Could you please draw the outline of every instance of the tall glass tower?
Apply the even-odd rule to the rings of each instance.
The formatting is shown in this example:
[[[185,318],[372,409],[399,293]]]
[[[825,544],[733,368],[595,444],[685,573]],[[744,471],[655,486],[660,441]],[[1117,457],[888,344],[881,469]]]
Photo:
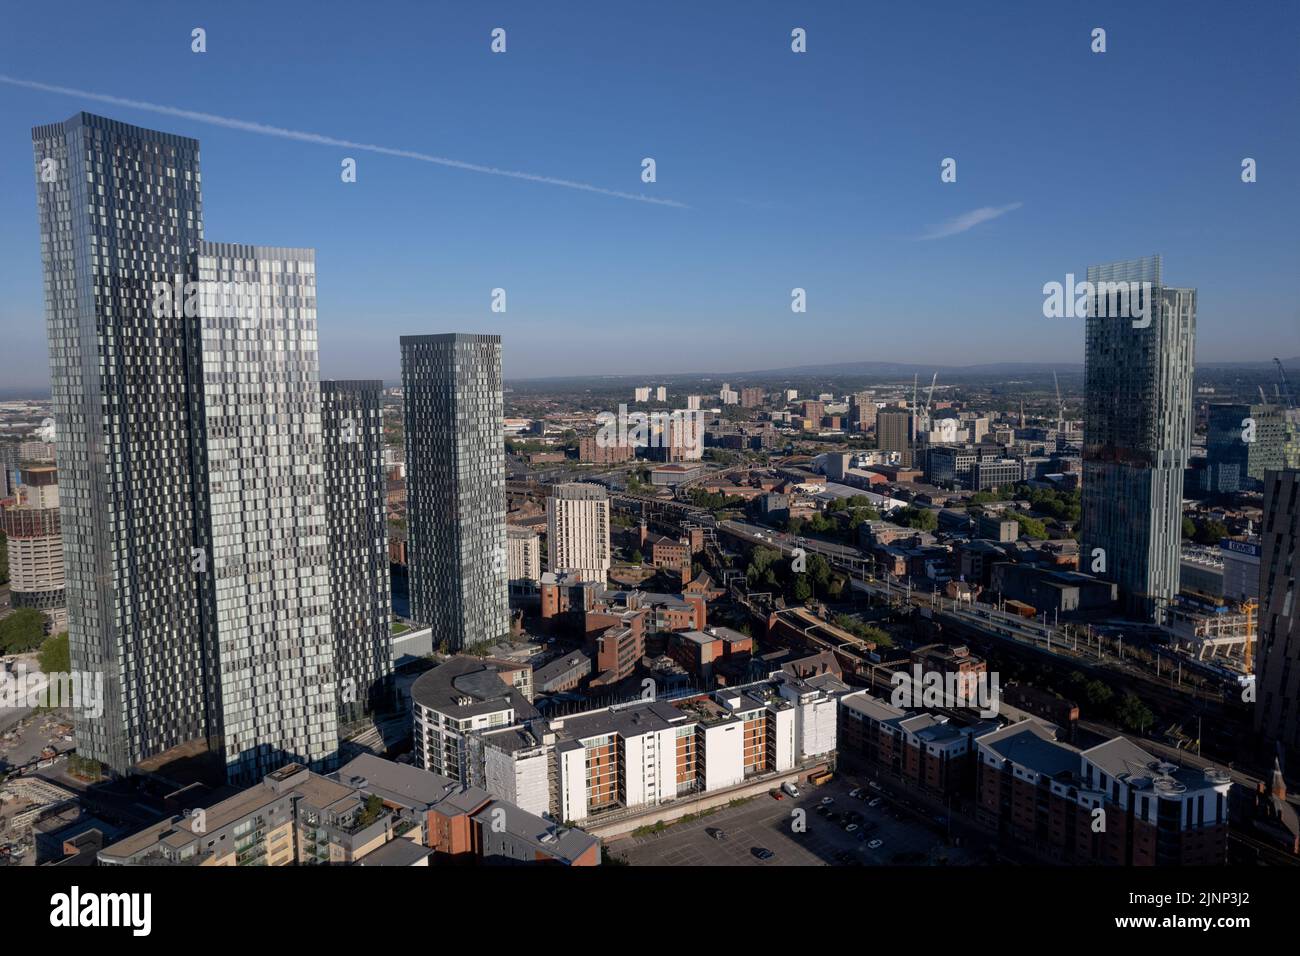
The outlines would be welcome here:
[[[191,564],[196,538],[190,434],[190,387],[184,318],[172,310],[159,317],[153,308],[155,283],[182,280],[188,254],[203,237],[198,141],[81,113],[66,121],[32,130],[53,400],[56,420],[70,652],[73,670],[103,673],[105,701],[102,716],[74,715],[79,753],[122,773],[136,762],[187,741],[220,733],[205,685],[207,651],[201,639],[198,594],[200,581]]]
[[[383,424],[383,381],[325,381],[321,382],[325,453],[326,505],[331,573],[332,627],[341,726],[356,721],[386,702],[392,677],[390,567],[387,546],[386,493]]]
[[[499,335],[445,334],[401,337],[408,503],[408,560],[411,618],[433,627],[433,643],[456,651],[485,641],[493,642],[508,634],[503,397],[501,371],[501,339]]]
[[[228,778],[251,783],[292,761],[329,770],[338,748],[336,689],[331,623],[330,569],[318,356],[314,251],[201,242],[191,257],[191,274],[199,294],[198,315],[188,318],[197,536],[203,559],[201,622],[216,665],[214,677]]]
[[[1192,435],[1192,384],[1194,365],[1196,290],[1171,288],[1163,285],[1161,257],[1153,257],[1088,267],[1088,280],[1095,288],[1086,319],[1085,408],[1080,569],[1118,583],[1125,606],[1132,612],[1150,617],[1179,591],[1182,483]],[[1128,296],[1110,295],[1100,284],[1125,282]]]

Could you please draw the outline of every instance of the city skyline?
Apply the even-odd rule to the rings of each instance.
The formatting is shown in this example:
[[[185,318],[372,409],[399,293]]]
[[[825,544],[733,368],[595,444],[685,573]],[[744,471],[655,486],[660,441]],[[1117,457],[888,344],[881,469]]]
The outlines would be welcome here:
[[[0,425],[0,865],[36,891],[35,925],[105,927],[191,936],[213,917],[188,905],[203,868],[441,868],[489,906],[488,868],[535,891],[563,867],[655,870],[672,899],[687,867],[751,867],[737,882],[781,892],[778,869],[872,867],[902,937],[991,877],[1070,927],[1240,928],[1285,920],[1286,877],[1300,871],[1300,306],[1296,302],[1299,6],[1190,1],[901,5],[618,5],[230,4],[190,9],[155,0],[112,11],[74,0],[59,10],[17,8],[0,43],[0,165],[16,188],[0,191]],[[337,910],[316,921],[328,932],[390,924]],[[223,913],[248,910],[244,885],[207,892]],[[310,881],[284,874],[284,906],[304,900]]]
[[[1088,52],[1089,20],[1027,7],[1019,18],[954,10],[944,29],[923,33],[922,17],[903,11],[802,15],[810,52],[791,63],[788,16],[765,11],[742,25],[711,11],[692,11],[693,32],[654,23],[632,44],[623,28],[556,11],[511,14],[509,52],[491,55],[487,19],[459,12],[427,30],[457,40],[429,79],[435,92],[445,69],[468,75],[455,103],[438,94],[436,135],[412,127],[398,78],[385,66],[422,33],[419,13],[403,36],[384,34],[385,54],[357,37],[356,57],[375,68],[340,82],[299,63],[314,84],[285,97],[256,66],[256,53],[297,27],[278,11],[264,11],[265,28],[231,51],[227,15],[213,12],[207,54],[190,53],[188,14],[160,8],[152,34],[122,38],[128,49],[149,47],[175,77],[165,97],[142,86],[134,70],[114,62],[92,72],[76,65],[99,62],[92,48],[73,52],[70,73],[55,78],[26,49],[5,50],[9,78],[179,109],[173,117],[0,81],[0,124],[18,130],[82,108],[203,138],[207,168],[224,183],[214,239],[256,234],[277,245],[313,245],[331,281],[321,290],[322,370],[327,377],[398,379],[394,338],[429,327],[497,332],[518,349],[502,370],[508,379],[571,375],[585,368],[560,342],[582,341],[620,375],[742,371],[821,361],[832,341],[839,356],[946,364],[1001,360],[1078,361],[1084,347],[1081,321],[1041,317],[1042,286],[1098,260],[1162,252],[1201,278],[1201,361],[1259,360],[1300,354],[1300,322],[1291,291],[1285,226],[1300,214],[1300,198],[1284,157],[1295,154],[1296,123],[1274,83],[1262,82],[1285,61],[1279,44],[1296,14],[1277,10],[1275,30],[1246,29],[1215,4],[1171,34],[1161,10],[1100,9],[1111,42],[1104,56]],[[0,379],[11,387],[44,387],[40,289],[31,279],[30,199],[16,189],[0,198],[0,318],[9,333]],[[1080,86],[1102,103],[1140,81],[1159,94],[1164,122],[1193,124],[1216,147],[1136,164],[1122,145],[1093,137],[1085,150],[1072,149]],[[185,111],[605,188],[680,201],[690,208],[668,207],[199,121]],[[537,76],[537,45],[566,39],[598,60]],[[643,79],[660,73],[638,52],[662,35],[682,76],[658,90]],[[764,341],[794,318],[820,331],[777,352]],[[591,69],[625,71],[627,94],[592,90]],[[546,104],[573,100],[601,118],[587,128]],[[1205,69],[1236,55],[1247,43],[1255,74]],[[921,108],[914,117],[882,93],[904,82]],[[222,93],[206,77],[232,56],[241,68]],[[666,335],[628,347],[627,330],[652,323]],[[684,88],[707,77],[718,89],[698,103]],[[806,289],[809,312],[791,316],[790,292]],[[341,182],[340,162],[349,155],[358,162],[356,183]],[[1244,156],[1259,162],[1258,182],[1240,182]],[[940,181],[942,159],[957,159],[957,182]],[[489,311],[494,288],[508,291],[507,312]],[[657,160],[657,183],[640,181],[644,157]],[[817,181],[793,173],[817,155]],[[535,89],[518,105],[504,95],[523,84]],[[968,79],[956,89],[943,78],[964,65]],[[36,28],[43,15],[29,9],[17,15]],[[1030,54],[1024,61],[1001,55],[1010,46]],[[935,332],[922,343],[912,333],[919,324]]]

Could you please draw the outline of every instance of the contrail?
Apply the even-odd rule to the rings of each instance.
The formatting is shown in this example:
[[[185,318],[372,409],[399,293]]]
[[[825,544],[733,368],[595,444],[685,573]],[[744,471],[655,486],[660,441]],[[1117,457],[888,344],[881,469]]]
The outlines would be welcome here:
[[[476,164],[414,151],[358,142],[207,113],[16,78],[0,74],[0,82],[14,86],[89,99],[100,102],[177,117],[211,125],[316,144],[350,149],[409,159],[474,172],[563,187],[616,198],[677,208],[691,208],[686,204],[678,201],[609,189],[581,182]]]

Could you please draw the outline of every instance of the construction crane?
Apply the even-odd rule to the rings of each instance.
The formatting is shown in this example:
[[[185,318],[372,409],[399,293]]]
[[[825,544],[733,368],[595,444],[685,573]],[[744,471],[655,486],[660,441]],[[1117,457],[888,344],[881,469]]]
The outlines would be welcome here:
[[[930,428],[930,410],[934,391],[937,380],[937,370],[933,375],[931,384],[927,392],[926,403],[922,414],[922,418],[925,424],[925,430],[928,435]]]
[[[1059,436],[1063,434],[1065,430],[1065,422],[1064,407],[1061,395],[1057,373],[1053,369],[1053,376],[1056,394],[1058,408],[1057,431]]]
[[[1279,379],[1279,394],[1282,401],[1287,409],[1293,409],[1296,407],[1294,398],[1289,381],[1286,375],[1285,369],[1279,358],[1275,357],[1273,360],[1277,367]]]

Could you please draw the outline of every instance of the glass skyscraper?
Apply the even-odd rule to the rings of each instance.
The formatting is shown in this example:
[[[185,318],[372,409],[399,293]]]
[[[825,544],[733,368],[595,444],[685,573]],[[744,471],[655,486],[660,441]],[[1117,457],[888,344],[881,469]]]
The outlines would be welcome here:
[[[317,336],[314,251],[201,242],[192,257],[191,278],[199,284],[199,314],[189,319],[198,544],[209,567],[200,575],[203,625],[212,661],[228,777],[239,782],[254,781],[292,761],[327,770],[338,748],[335,672],[331,631],[330,575]]]
[[[56,420],[70,653],[73,670],[102,672],[105,697],[103,715],[92,720],[79,711],[75,716],[78,753],[122,772],[140,760],[187,741],[219,733],[205,686],[206,655],[199,618],[199,577],[190,569],[196,538],[190,432],[191,397],[184,317],[173,312],[158,316],[153,308],[155,282],[174,283],[186,273],[187,256],[203,237],[198,141],[81,113],[66,121],[32,130],[54,412]]]
[[[1196,290],[1164,287],[1160,256],[1088,267],[1089,283],[1126,282],[1133,291],[1123,308],[1106,308],[1105,296],[1093,295],[1086,320],[1085,407],[1080,568],[1117,583],[1129,611],[1151,616],[1161,603],[1177,595],[1179,585],[1182,489],[1192,432],[1192,382],[1194,366]]]
[[[442,334],[401,337],[408,504],[408,563],[411,618],[433,627],[433,646],[444,644],[453,651],[506,637],[509,627],[505,517],[505,474],[500,335]]]
[[[377,399],[358,422],[367,487],[366,522],[339,521],[336,533],[362,536],[330,542],[326,449],[318,361],[313,251],[203,242],[198,142],[83,113],[61,124],[37,127],[33,139],[60,477],[60,503],[72,669],[103,674],[105,699],[102,716],[75,711],[78,752],[119,773],[196,741],[223,758],[232,781],[255,779],[292,760],[327,769],[337,757],[339,711],[335,640],[382,642],[381,661],[354,669],[357,674],[387,666],[388,598]],[[332,603],[332,582],[347,581],[346,607]]]
[[[387,547],[386,492],[381,381],[325,381],[321,382],[325,461],[325,493],[331,576],[332,627],[341,726],[356,721],[385,703],[392,673],[390,568]]]

